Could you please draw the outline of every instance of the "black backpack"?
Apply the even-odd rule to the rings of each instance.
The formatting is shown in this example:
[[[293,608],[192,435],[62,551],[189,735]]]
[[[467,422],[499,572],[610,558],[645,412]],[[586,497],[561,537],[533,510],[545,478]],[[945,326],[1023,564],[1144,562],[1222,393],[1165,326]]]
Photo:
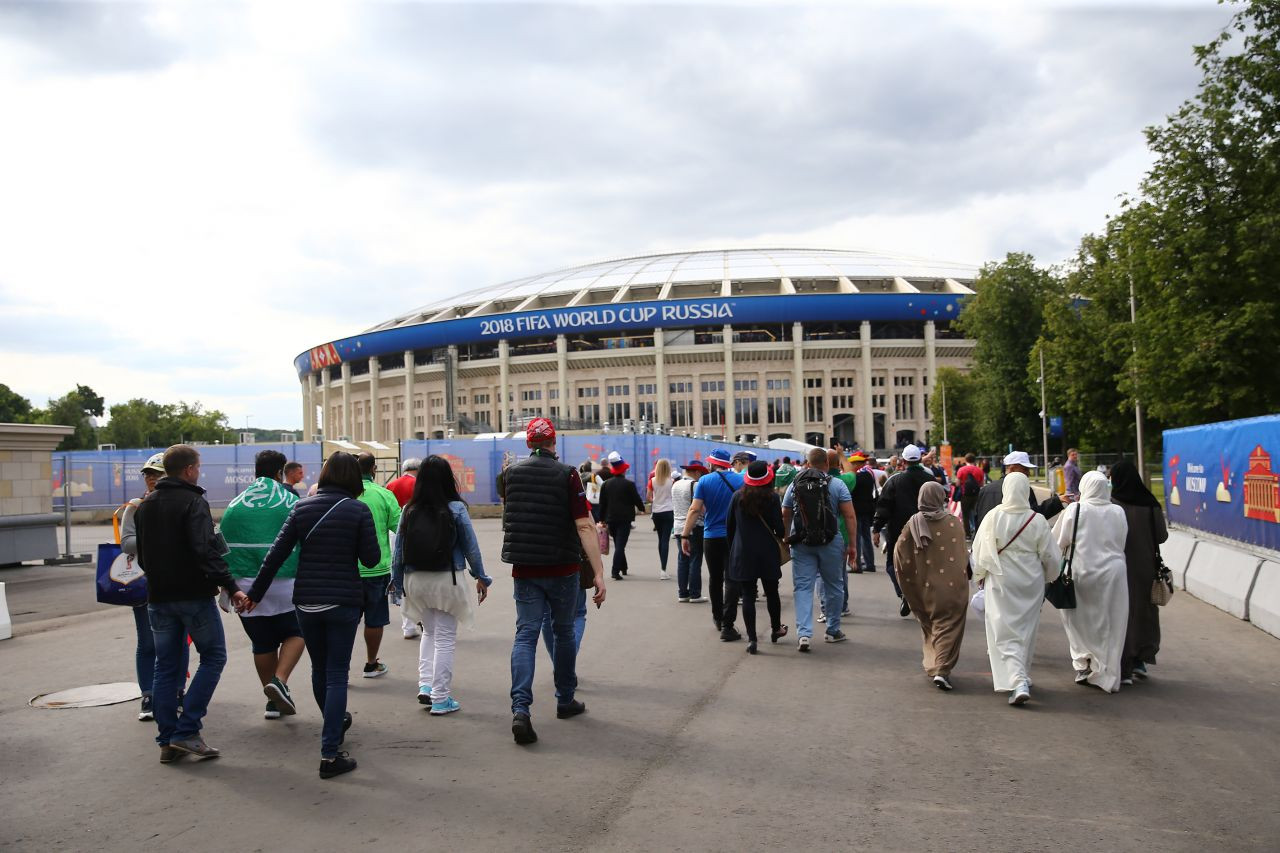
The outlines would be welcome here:
[[[831,509],[829,487],[831,476],[827,473],[808,468],[794,480],[792,486],[793,498],[798,518],[797,531],[789,540],[791,544],[802,544],[821,547],[831,542],[838,533],[838,524]]]
[[[980,487],[976,478],[971,472],[966,472],[967,476],[961,477],[961,496],[970,497],[978,495],[980,491]]]
[[[404,537],[404,563],[417,571],[454,571],[452,556],[457,537],[456,524],[452,513],[448,508],[438,511],[416,508],[407,510],[401,525],[400,535]]]

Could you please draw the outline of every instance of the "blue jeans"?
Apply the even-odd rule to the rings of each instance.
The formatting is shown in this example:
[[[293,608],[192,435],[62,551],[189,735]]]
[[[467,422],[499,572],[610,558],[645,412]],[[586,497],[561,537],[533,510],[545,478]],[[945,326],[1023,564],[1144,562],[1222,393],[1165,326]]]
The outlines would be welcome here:
[[[324,759],[336,758],[342,737],[347,704],[348,680],[352,650],[363,611],[357,606],[346,605],[318,612],[296,611],[311,665],[313,695],[323,715],[321,754]]]
[[[137,641],[135,656],[135,663],[137,682],[142,693],[146,696],[151,696],[155,673],[155,642],[150,623],[147,605],[132,607],[134,617]],[[181,677],[178,689],[179,694],[185,689],[187,672],[189,668],[189,645],[184,642],[183,646],[181,666]]]
[[[155,663],[152,691],[153,711],[158,728],[157,743],[164,747],[175,740],[186,740],[199,737],[201,725],[227,659],[224,633],[219,611],[213,599],[206,599],[148,604],[148,614],[154,641]],[[177,711],[177,695],[180,683],[185,680],[188,634],[200,656],[198,668],[185,695],[181,717]]]
[[[872,514],[868,513],[865,517],[861,515],[858,516],[857,534],[858,556],[858,566],[864,571],[875,571],[875,550],[872,543]]]
[[[827,633],[833,634],[839,630],[842,596],[845,578],[843,538],[837,535],[830,543],[822,546],[797,545],[792,547],[792,560],[797,633],[798,637],[813,637],[813,601],[815,582],[820,576],[822,582],[822,592],[827,621]]]
[[[585,632],[587,609],[587,601],[586,590],[578,589],[574,618],[575,676],[574,682],[575,690],[577,686],[576,671],[576,654],[580,649],[583,636]],[[548,608],[545,613],[541,629],[543,640],[554,669],[556,645],[551,612]]]
[[[690,542],[690,556],[685,556],[682,549],[677,550],[677,565],[678,597],[701,598],[702,588],[701,570],[703,555],[703,527],[695,527],[693,532],[688,538]]]
[[[555,688],[559,704],[566,705],[573,701],[576,684],[576,648],[574,633],[574,616],[578,599],[578,577],[577,573],[563,577],[543,578],[514,578],[513,595],[516,607],[516,630],[511,656],[512,694],[512,713],[528,713],[533,700],[532,693],[538,635],[544,620],[549,612],[555,642],[553,659]]]

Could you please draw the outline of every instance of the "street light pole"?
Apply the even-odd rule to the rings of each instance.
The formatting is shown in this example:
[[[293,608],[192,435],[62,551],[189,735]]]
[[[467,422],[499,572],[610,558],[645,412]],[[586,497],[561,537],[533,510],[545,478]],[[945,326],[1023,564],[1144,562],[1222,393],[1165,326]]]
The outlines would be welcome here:
[[[1041,389],[1041,409],[1040,414],[1042,422],[1043,456],[1043,462],[1046,479],[1048,484],[1048,448],[1047,415],[1043,348],[1042,344],[1039,351],[1039,359],[1040,373],[1039,382]]]
[[[943,431],[944,431],[943,440],[943,444],[949,444],[946,407],[946,397],[945,384],[942,385],[942,409]]]
[[[1142,409],[1137,387],[1138,369],[1136,358],[1137,350],[1136,303],[1132,272],[1129,276],[1129,301],[1134,335],[1133,340],[1133,353],[1135,357],[1133,370],[1136,437],[1136,460],[1141,480],[1145,485],[1147,478],[1144,456],[1144,437]]]

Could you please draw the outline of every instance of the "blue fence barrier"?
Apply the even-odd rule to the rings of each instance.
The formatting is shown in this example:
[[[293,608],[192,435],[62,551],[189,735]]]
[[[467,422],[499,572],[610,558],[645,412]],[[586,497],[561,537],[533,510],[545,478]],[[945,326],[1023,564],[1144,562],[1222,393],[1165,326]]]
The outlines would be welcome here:
[[[63,459],[68,463],[72,509],[112,509],[143,493],[140,465],[159,448],[111,451],[77,451],[53,456],[52,481],[55,510],[63,509]],[[561,460],[576,467],[588,459],[597,464],[615,450],[632,466],[626,476],[643,483],[659,458],[667,458],[677,467],[692,459],[704,459],[713,448],[749,449],[768,462],[797,454],[676,436],[640,434],[561,435],[558,448]],[[484,440],[430,440],[401,442],[401,458],[441,455],[453,465],[463,496],[473,504],[498,504],[497,476],[507,462],[523,457],[528,451],[522,438]],[[201,446],[201,486],[206,489],[208,502],[215,507],[224,506],[253,479],[254,455],[265,449],[274,449],[303,464],[306,476],[299,487],[304,490],[317,478],[323,458],[320,443],[299,443]],[[389,469],[382,471],[378,481],[384,482],[395,474]]]
[[[1280,550],[1280,473],[1273,469],[1273,455],[1280,451],[1280,414],[1257,418],[1216,423],[1164,431],[1163,438],[1165,463],[1163,472],[1168,516],[1174,522],[1262,547]]]

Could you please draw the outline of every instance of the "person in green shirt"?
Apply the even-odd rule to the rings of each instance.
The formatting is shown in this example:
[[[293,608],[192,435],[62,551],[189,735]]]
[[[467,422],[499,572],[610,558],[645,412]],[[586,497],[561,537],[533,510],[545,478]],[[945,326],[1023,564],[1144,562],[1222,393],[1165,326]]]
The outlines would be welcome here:
[[[787,489],[794,480],[798,473],[797,468],[792,465],[790,457],[784,456],[775,470],[774,484],[780,494],[785,493]]]
[[[386,674],[388,667],[377,659],[385,627],[390,621],[390,611],[388,598],[391,575],[392,550],[389,543],[389,533],[398,529],[401,513],[400,505],[394,494],[374,481],[377,466],[375,457],[369,453],[362,453],[357,457],[364,483],[364,490],[358,499],[369,507],[374,519],[376,536],[381,552],[381,559],[373,569],[367,569],[362,563],[359,567],[364,591],[364,636],[368,658],[363,671],[364,678],[375,678]]]
[[[282,480],[287,457],[279,451],[265,449],[255,456],[255,481],[230,502],[222,518],[219,529],[229,548],[225,560],[238,588],[247,593],[252,586],[266,554],[299,498]],[[286,683],[304,651],[304,643],[292,598],[298,559],[297,549],[282,564],[269,591],[250,613],[240,613],[241,624],[250,640],[255,668],[267,699],[264,715],[265,719],[278,719],[282,715],[293,715],[297,711]]]

